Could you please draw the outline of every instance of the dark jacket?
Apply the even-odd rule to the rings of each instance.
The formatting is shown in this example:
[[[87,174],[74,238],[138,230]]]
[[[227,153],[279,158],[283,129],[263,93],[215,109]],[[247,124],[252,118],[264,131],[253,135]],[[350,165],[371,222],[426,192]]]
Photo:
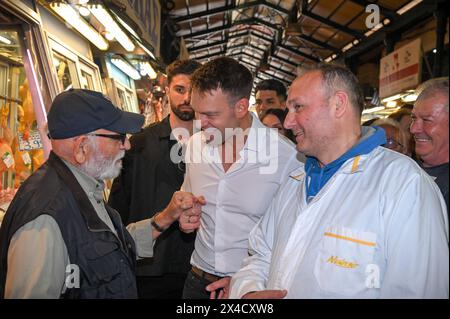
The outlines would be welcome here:
[[[43,214],[53,217],[57,223],[59,227],[66,246],[71,264],[78,266],[80,275],[80,287],[67,289],[62,298],[137,298],[137,292],[134,272],[136,256],[133,239],[123,225],[117,212],[105,205],[109,215],[117,231],[117,237],[100,219],[85,193],[68,167],[52,152],[48,161],[31,176],[26,180],[17,193],[6,214],[0,230],[0,296],[4,297],[7,269],[7,257],[9,244],[16,231],[24,225]]]
[[[172,163],[170,156],[170,151],[174,146],[174,152],[178,151],[178,143],[171,136],[171,129],[168,116],[161,122],[150,126],[131,138],[131,149],[127,151],[123,161],[123,168],[120,176],[115,179],[109,196],[109,205],[117,210],[120,214],[124,223],[127,224],[149,218],[166,207],[170,201],[174,192],[180,189],[184,179],[184,167],[179,163]],[[195,234],[186,234],[180,231],[177,221],[157,238],[154,248],[154,257],[138,260],[137,275],[146,276],[159,276],[171,273],[186,274],[190,268],[190,257],[194,248]]]

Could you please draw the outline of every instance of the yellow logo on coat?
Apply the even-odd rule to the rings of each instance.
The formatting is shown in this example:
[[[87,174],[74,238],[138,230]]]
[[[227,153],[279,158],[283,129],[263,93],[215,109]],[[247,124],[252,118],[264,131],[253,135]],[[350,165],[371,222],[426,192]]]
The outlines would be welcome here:
[[[328,260],[326,262],[340,267],[347,268],[357,268],[359,265],[357,263],[346,261],[345,259],[341,259],[336,256],[330,256]]]

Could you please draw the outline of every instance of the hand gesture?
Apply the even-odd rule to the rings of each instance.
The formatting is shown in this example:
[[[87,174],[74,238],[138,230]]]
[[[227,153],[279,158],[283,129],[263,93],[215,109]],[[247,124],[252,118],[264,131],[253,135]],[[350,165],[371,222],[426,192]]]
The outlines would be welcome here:
[[[201,206],[205,205],[206,202],[203,196],[198,197],[194,197],[192,208],[184,210],[181,214],[179,221],[179,225],[181,230],[186,233],[190,233],[194,231],[200,227],[201,213]]]

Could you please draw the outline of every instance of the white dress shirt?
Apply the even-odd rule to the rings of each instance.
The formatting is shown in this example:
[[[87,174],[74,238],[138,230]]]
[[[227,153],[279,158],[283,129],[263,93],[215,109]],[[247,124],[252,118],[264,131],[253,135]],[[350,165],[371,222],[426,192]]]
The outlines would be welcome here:
[[[306,203],[305,174],[303,168],[293,173],[291,178],[281,188],[270,209],[250,235],[250,245],[251,257],[246,258],[243,268],[232,277],[230,298],[239,298],[248,292],[269,289],[284,289],[288,291],[287,298],[449,298],[449,274],[448,223],[445,203],[437,186],[427,174],[411,159],[398,153],[378,146],[371,153],[350,159],[342,166],[320,191],[311,202]]]
[[[225,173],[219,152],[219,147],[210,145],[204,140],[202,132],[193,135],[189,141],[186,153],[187,170],[182,190],[192,192],[195,196],[203,195],[207,203],[202,209],[201,224],[196,237],[195,248],[191,260],[191,264],[207,272],[220,276],[228,276],[233,274],[241,267],[242,261],[248,254],[248,237],[251,230],[266,211],[279,188],[283,180],[287,178],[290,171],[302,164],[296,159],[297,153],[293,144],[279,135],[276,130],[265,127],[253,114],[252,123],[248,137],[243,148],[239,153],[239,158]]]

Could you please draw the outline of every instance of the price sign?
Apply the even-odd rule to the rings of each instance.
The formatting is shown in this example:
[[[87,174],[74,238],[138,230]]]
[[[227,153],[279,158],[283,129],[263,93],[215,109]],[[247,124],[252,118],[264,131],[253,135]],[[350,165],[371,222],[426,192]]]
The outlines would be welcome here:
[[[37,149],[41,149],[44,147],[43,146],[39,132],[40,131],[34,130],[30,130],[29,139],[27,140],[24,139],[23,134],[19,132],[18,135],[19,143],[19,147],[20,151],[29,151]]]

